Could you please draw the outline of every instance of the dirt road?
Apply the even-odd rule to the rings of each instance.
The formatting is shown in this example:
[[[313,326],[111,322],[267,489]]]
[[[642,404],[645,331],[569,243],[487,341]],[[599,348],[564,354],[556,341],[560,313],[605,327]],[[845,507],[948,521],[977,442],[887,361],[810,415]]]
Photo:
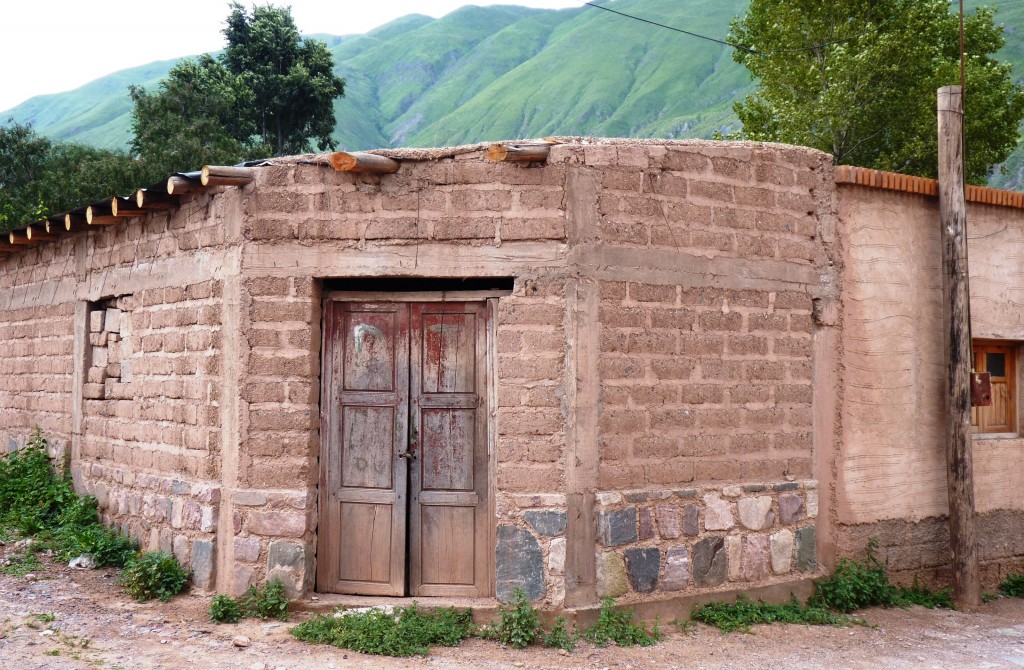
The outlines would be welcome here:
[[[538,647],[516,652],[486,641],[472,640],[455,649],[438,648],[427,658],[396,659],[380,658],[296,641],[287,633],[291,623],[247,621],[234,625],[214,625],[207,620],[208,599],[182,596],[169,603],[136,604],[118,592],[112,570],[79,571],[51,565],[34,580],[0,576],[0,668],[15,670],[89,668],[195,670],[212,668],[264,670],[435,668],[449,670],[477,668],[580,668],[629,670],[641,668],[736,669],[911,668],[1024,668],[1024,599],[999,599],[972,613],[923,610],[868,610],[864,617],[876,627],[763,626],[748,634],[721,635],[717,630],[698,625],[686,634],[666,624],[666,640],[652,648],[598,648],[582,643],[571,655]],[[232,637],[243,634],[252,640],[247,649],[233,646]]]

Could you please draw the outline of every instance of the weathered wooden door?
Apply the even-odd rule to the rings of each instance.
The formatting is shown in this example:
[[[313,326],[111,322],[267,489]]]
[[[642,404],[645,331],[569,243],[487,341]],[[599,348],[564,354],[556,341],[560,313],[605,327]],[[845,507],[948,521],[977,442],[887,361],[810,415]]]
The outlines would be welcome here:
[[[412,303],[327,301],[325,307],[324,387],[317,578],[319,591],[375,595],[441,595],[482,596],[490,593],[485,361],[487,308],[486,303],[420,302]]]

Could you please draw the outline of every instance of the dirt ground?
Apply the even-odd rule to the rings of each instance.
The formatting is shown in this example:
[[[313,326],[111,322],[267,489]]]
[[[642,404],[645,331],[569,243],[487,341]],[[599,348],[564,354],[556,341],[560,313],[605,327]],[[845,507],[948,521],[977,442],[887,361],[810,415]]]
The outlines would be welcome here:
[[[471,640],[456,648],[435,648],[429,657],[392,660],[296,641],[287,632],[296,621],[285,623],[248,620],[236,625],[216,625],[207,620],[207,598],[180,596],[169,603],[134,603],[118,591],[113,570],[75,570],[51,564],[34,579],[0,576],[0,668],[35,669],[105,668],[177,670],[219,668],[262,670],[439,668],[445,670],[477,668],[587,669],[686,668],[726,669],[875,668],[1024,668],[1024,599],[999,599],[972,613],[921,610],[868,610],[864,617],[875,627],[760,626],[751,634],[721,634],[715,629],[696,625],[687,633],[665,625],[666,640],[651,648],[599,648],[583,643],[571,654],[538,647],[516,652],[487,641]],[[247,635],[252,643],[244,649],[232,645],[233,636]]]

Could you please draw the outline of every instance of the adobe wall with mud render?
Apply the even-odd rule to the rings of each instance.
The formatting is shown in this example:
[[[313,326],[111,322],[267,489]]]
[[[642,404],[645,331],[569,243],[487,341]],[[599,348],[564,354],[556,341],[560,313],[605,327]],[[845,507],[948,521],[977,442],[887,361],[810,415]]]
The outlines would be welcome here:
[[[37,425],[69,456],[77,490],[96,495],[104,519],[153,549],[170,550],[192,570],[197,587],[236,594],[266,578],[282,578],[293,595],[315,589],[322,295],[331,280],[373,278],[514,278],[511,293],[498,299],[491,401],[496,595],[504,599],[516,585],[549,608],[589,606],[608,595],[633,604],[805,583],[843,553],[862,550],[856,531],[884,528],[885,515],[856,511],[868,503],[851,494],[857,452],[875,449],[851,429],[842,356],[850,344],[841,327],[853,314],[842,293],[844,263],[859,263],[847,200],[838,197],[829,156],[808,149],[745,143],[608,141],[554,146],[546,163],[489,163],[479,151],[404,163],[395,175],[360,175],[297,162],[257,168],[255,182],[241,188],[215,188],[183,199],[180,208],[117,225],[74,233],[0,259],[0,439],[12,449]],[[855,484],[869,500],[875,479]],[[991,509],[1006,509],[1005,496],[991,498]],[[909,519],[906,505],[891,518]]]

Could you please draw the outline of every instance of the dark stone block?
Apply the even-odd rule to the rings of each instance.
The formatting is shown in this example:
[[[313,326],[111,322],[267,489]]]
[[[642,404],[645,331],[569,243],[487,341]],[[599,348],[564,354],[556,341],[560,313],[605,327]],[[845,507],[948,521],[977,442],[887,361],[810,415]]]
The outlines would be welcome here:
[[[192,580],[193,584],[203,590],[209,590],[214,587],[215,567],[214,557],[215,553],[215,546],[213,541],[205,540],[194,540],[192,546],[191,558]]]
[[[305,551],[303,546],[294,542],[280,541],[275,541],[270,544],[268,555],[268,569],[272,570],[276,567],[281,567],[299,570],[302,569],[305,563]]]
[[[499,525],[497,535],[496,560],[497,598],[505,603],[512,597],[514,589],[518,587],[522,589],[528,600],[533,601],[543,597],[545,593],[543,570],[543,558],[539,542],[533,534],[523,528],[507,525]]]
[[[747,485],[743,486],[743,491],[747,493],[751,493],[762,492],[766,490],[766,486],[759,484],[752,485]]]
[[[785,483],[779,483],[772,486],[773,490],[778,492],[798,490],[800,485],[796,482],[787,482]]]
[[[172,493],[176,495],[181,495],[190,493],[191,487],[189,482],[181,480],[173,480],[171,484]]]
[[[695,498],[697,495],[697,489],[684,489],[682,490],[675,490],[674,493],[677,496],[681,498]]]
[[[638,537],[641,541],[653,538],[655,534],[654,521],[653,515],[651,510],[647,508],[644,508],[639,511],[639,533]]]
[[[642,491],[640,492],[632,492],[624,494],[624,498],[627,502],[634,503],[642,503],[647,501],[649,496],[647,492]]]
[[[796,569],[803,572],[811,572],[817,570],[818,566],[816,552],[816,528],[813,526],[806,526],[796,530]]]
[[[636,591],[645,593],[653,591],[658,584],[660,569],[660,550],[656,548],[631,548],[624,551],[628,578],[632,588]]]
[[[598,512],[598,535],[603,546],[616,546],[637,542],[637,508],[627,508],[622,510],[606,511]]]
[[[523,515],[525,521],[540,535],[549,537],[562,535],[566,529],[567,520],[566,513],[552,510],[527,510]]]
[[[700,531],[699,524],[699,506],[695,504],[688,504],[684,506],[683,517],[683,533],[685,536],[692,537],[698,536]]]
[[[728,570],[728,561],[724,543],[724,538],[720,536],[711,536],[696,543],[693,548],[692,569],[694,584],[700,587],[706,587],[717,586],[725,581]]]

